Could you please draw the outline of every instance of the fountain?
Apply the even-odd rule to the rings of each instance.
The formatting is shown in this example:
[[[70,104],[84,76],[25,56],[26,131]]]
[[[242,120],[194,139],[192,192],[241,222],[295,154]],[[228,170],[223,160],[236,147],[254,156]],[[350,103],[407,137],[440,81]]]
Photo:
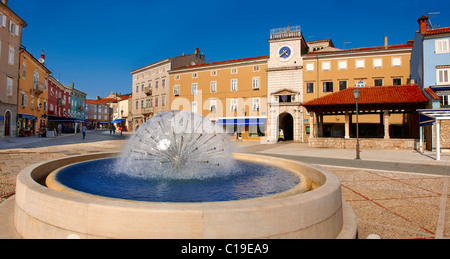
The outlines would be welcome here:
[[[356,218],[350,206],[342,200],[339,180],[329,171],[289,160],[232,152],[232,147],[226,136],[208,119],[193,113],[181,111],[171,111],[157,115],[140,127],[130,140],[122,153],[102,153],[76,156],[41,163],[23,170],[17,177],[14,220],[17,232],[24,238],[65,238],[69,237],[92,238],[356,238]]]

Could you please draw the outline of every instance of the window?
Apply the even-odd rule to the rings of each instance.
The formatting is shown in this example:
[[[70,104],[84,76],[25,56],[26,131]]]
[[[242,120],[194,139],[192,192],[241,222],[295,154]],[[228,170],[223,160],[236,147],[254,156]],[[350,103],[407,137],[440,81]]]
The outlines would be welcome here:
[[[136,92],[139,92],[139,85],[136,85]]]
[[[215,100],[210,100],[210,109],[211,113],[216,113],[217,101]]]
[[[323,82],[323,91],[324,93],[329,92],[333,92],[333,82]]]
[[[136,109],[137,111],[139,107],[138,106],[138,101],[136,101]]]
[[[175,85],[174,88],[174,93],[173,91],[174,96],[179,96],[179,92],[180,86],[179,85]]]
[[[21,94],[21,105],[22,107],[26,107],[27,105],[27,99],[28,99],[27,95],[23,92]]]
[[[144,89],[144,84],[141,84],[141,90],[143,93]]]
[[[347,87],[347,81],[339,81],[339,89],[340,91],[346,89]]]
[[[210,74],[212,76],[216,76],[217,75],[217,71],[216,70],[212,70]]]
[[[230,102],[231,103],[230,107],[230,111],[233,112],[237,112],[237,99],[231,99]]]
[[[252,86],[253,90],[259,90],[260,88],[260,78],[258,77],[254,77],[252,80]]]
[[[217,92],[217,82],[215,81],[211,81],[210,84],[210,92],[213,93]]]
[[[312,82],[307,82],[306,85],[306,92],[309,93],[314,93],[314,83]]]
[[[402,81],[401,83],[401,78],[394,78],[393,81],[393,85],[401,85]]]
[[[326,62],[322,62],[322,71],[326,71],[330,70],[331,66],[330,62],[328,61]]]
[[[382,59],[380,58],[374,58],[373,61],[373,67],[375,68],[382,67]]]
[[[175,75],[175,80],[179,80],[180,79],[180,75]]]
[[[356,60],[356,68],[364,68],[365,66],[365,60],[363,59],[359,60]]]
[[[237,86],[238,82],[237,79],[232,79],[231,82],[231,91],[237,91]]]
[[[158,86],[158,81],[155,81],[155,87],[157,90]]]
[[[383,84],[383,79],[374,79],[374,85],[377,86],[382,86]]]
[[[237,68],[232,68],[231,70],[231,74],[237,74],[238,72]]]
[[[144,102],[145,101],[141,100],[141,108],[144,108]]]
[[[13,79],[9,77],[7,77],[7,83],[6,92],[7,96],[12,96],[13,94]]]
[[[161,106],[165,106],[165,96],[162,96],[161,99]]]
[[[253,106],[252,104],[253,111],[259,111],[260,107],[260,98],[253,98]]]
[[[197,94],[197,83],[192,83],[192,86],[191,89],[192,87],[191,92],[193,94]]]
[[[357,82],[356,87],[364,87],[365,86],[365,82],[361,80],[360,80],[358,81]]]
[[[10,22],[10,32],[15,35],[18,36],[19,34],[19,26],[13,22],[11,20]]]
[[[155,100],[155,107],[158,107],[158,97],[155,97],[154,102]]]
[[[198,73],[192,73],[192,78],[197,78],[198,77]]]
[[[165,87],[165,79],[162,79],[162,87]]]
[[[450,72],[450,68],[445,68],[447,69],[437,69],[437,84],[439,85],[444,84],[448,84],[450,83],[449,78]]]
[[[341,61],[338,61],[338,69],[347,69],[347,61],[345,60]]]
[[[306,71],[314,71],[314,63],[307,63],[306,66]]]
[[[15,53],[15,48],[11,46],[9,46],[9,51],[8,62],[10,65],[14,65]]]
[[[449,40],[448,38],[446,39],[438,39],[435,41],[436,49],[435,53],[446,53],[450,52],[449,45]]]
[[[151,107],[150,103],[150,99],[146,99],[146,106],[147,108]]]
[[[260,71],[260,69],[259,65],[255,65],[254,67],[253,65],[253,71],[256,72]]]
[[[440,96],[441,100],[441,106],[442,108],[446,108],[450,107],[450,95],[442,95],[444,96]]]
[[[401,58],[399,57],[393,57],[392,60],[392,65],[393,67],[400,66],[401,66]]]

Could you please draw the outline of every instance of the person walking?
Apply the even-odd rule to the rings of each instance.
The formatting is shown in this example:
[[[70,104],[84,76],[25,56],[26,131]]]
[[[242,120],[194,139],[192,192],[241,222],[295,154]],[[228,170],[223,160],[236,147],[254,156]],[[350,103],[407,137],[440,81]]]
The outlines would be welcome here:
[[[84,124],[82,128],[83,140],[84,140],[86,135],[87,129],[87,128]]]

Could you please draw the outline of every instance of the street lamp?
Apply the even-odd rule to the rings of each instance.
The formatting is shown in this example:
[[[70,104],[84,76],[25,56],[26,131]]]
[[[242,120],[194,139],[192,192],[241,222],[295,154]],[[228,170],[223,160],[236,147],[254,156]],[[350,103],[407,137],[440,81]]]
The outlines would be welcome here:
[[[121,137],[123,133],[123,121],[121,121]],[[123,119],[123,112],[124,112],[122,108],[121,113],[121,119]]]
[[[356,131],[357,136],[356,151],[356,160],[360,160],[360,153],[359,136],[359,126],[358,109],[358,100],[360,96],[360,91],[359,89],[355,89],[353,92],[354,97],[356,100],[356,118],[357,124]]]

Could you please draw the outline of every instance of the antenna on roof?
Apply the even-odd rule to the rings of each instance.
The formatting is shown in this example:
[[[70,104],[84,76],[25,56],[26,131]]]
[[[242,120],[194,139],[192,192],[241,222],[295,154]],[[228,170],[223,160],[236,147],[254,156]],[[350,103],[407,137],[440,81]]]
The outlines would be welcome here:
[[[430,29],[433,29],[432,23],[431,22],[430,15],[440,14],[440,12],[429,12],[431,13],[427,13],[428,18],[429,16],[428,21],[428,25]],[[437,24],[436,27],[439,27],[439,24]]]

